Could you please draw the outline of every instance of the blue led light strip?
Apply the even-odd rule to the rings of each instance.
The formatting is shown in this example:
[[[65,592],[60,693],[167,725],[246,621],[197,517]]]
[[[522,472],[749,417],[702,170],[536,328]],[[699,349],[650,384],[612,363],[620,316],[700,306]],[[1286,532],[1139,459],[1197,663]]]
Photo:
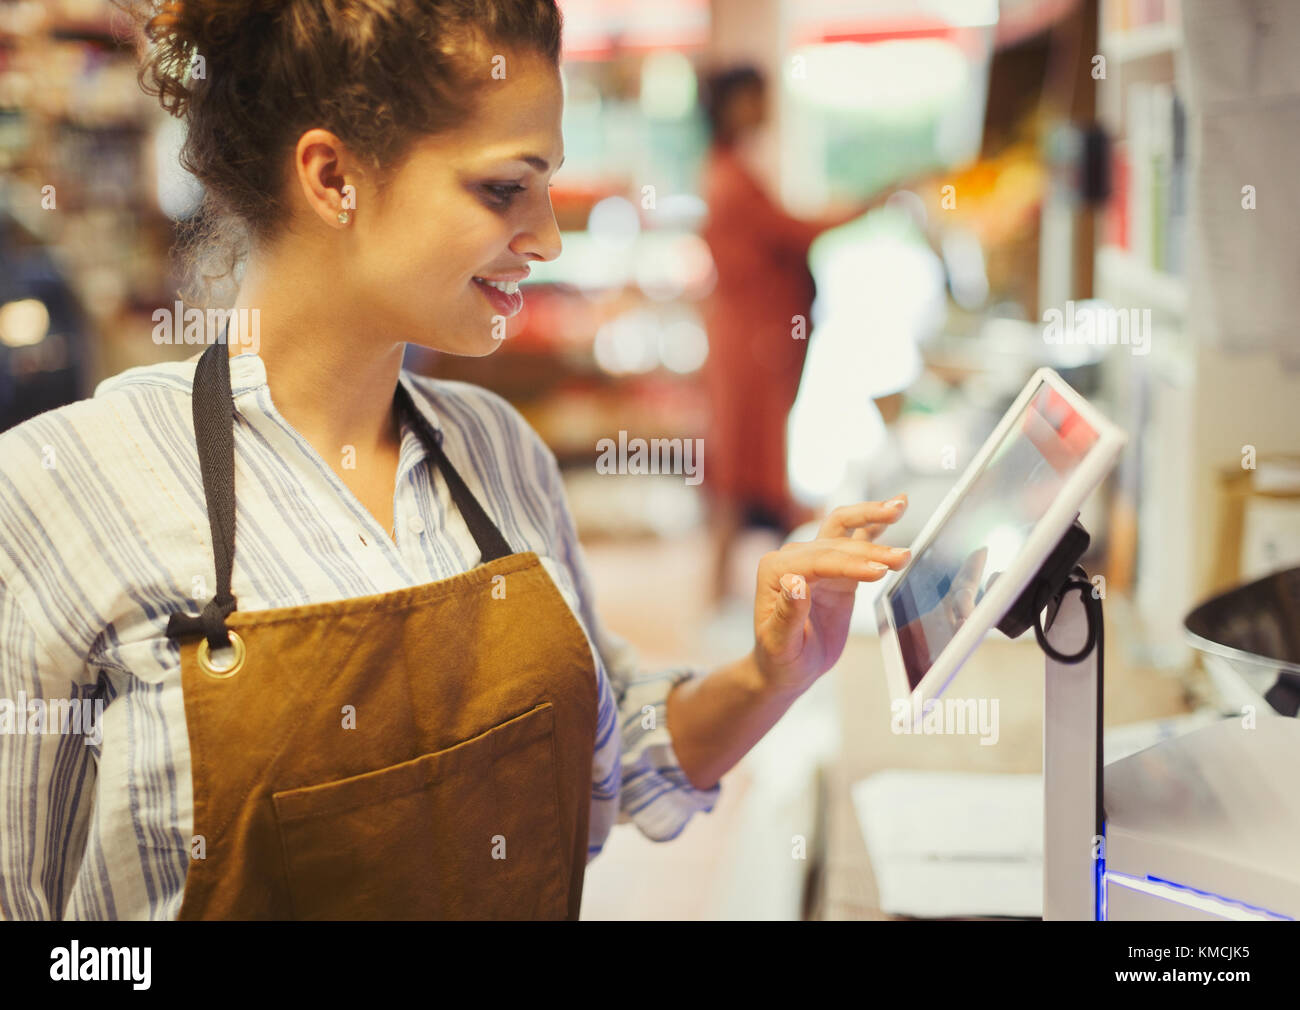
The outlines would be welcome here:
[[[1095,877],[1094,881],[1096,906],[1095,913],[1095,921],[1106,921],[1107,916],[1106,903],[1106,872],[1105,868],[1106,824],[1103,820],[1102,825],[1102,841],[1100,855],[1095,861]]]
[[[1259,920],[1294,921],[1293,917],[1210,892],[1149,875],[1144,878],[1122,873],[1108,869],[1104,873],[1103,888],[1113,883],[1188,907],[1192,907],[1225,918],[1239,920]]]

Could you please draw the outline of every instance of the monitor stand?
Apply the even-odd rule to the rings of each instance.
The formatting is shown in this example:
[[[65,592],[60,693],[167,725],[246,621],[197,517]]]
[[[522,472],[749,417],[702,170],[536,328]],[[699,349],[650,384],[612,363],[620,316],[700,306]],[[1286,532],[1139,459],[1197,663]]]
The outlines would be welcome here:
[[[1096,920],[1105,917],[1101,905],[1104,846],[1102,713],[1103,709],[1103,627],[1101,595],[1077,563],[1087,549],[1090,537],[1077,519],[998,627],[1014,638],[1032,626],[1045,658],[1045,706],[1043,730],[1044,841],[1043,860],[1043,919],[1048,920]],[[1046,625],[1038,624],[1046,607]]]
[[[1036,803],[1029,804],[1018,780],[1026,776],[925,773],[909,771],[881,772],[854,785],[853,801],[881,891],[882,907],[903,914],[923,916],[1041,915],[1045,920],[1092,920],[1105,917],[1101,907],[1103,858],[1102,765],[1103,644],[1101,598],[1078,563],[1091,540],[1077,518],[997,627],[1013,639],[1032,628],[1045,657],[1045,709],[1043,742],[1042,809],[1043,837],[1041,902],[1025,903],[1016,889],[1015,863],[1024,861],[1024,853],[1013,844],[1001,852],[985,843],[977,852],[955,847],[951,830],[934,830],[917,812],[942,808],[977,825],[993,820],[989,835],[1039,815]],[[969,900],[953,901],[951,893],[935,895],[935,865],[941,867],[950,889],[966,887],[958,870],[983,865],[979,893]],[[912,817],[906,855],[894,850],[900,821]],[[884,905],[887,884],[893,905]]]
[[[1103,685],[1099,647],[1093,647],[1082,661],[1067,664],[1045,654],[1045,702],[1043,748],[1044,810],[1044,920],[1095,920],[1100,918],[1101,871],[1104,866],[1104,816],[1102,808],[1102,719]],[[1088,634],[1088,610],[1080,593],[1093,591],[1090,582],[1087,590],[1067,591],[1046,634],[1049,642],[1060,653],[1074,654],[1084,647]]]

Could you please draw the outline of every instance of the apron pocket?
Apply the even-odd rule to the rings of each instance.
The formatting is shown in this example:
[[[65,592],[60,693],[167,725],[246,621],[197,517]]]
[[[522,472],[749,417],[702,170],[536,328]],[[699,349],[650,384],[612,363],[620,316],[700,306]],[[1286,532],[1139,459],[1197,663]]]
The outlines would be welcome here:
[[[566,917],[569,871],[562,849],[554,748],[554,709],[548,701],[462,743],[393,766],[328,783],[272,793],[295,919],[557,919]]]

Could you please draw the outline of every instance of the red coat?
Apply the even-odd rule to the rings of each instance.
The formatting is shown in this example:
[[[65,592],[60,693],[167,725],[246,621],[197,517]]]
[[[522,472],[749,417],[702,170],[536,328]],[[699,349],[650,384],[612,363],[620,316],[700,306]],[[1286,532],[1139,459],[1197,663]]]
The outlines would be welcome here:
[[[711,423],[706,441],[704,487],[712,496],[745,504],[756,502],[784,517],[791,503],[786,474],[786,421],[797,392],[811,326],[809,315],[815,288],[806,263],[810,244],[824,230],[842,222],[839,218],[810,221],[792,217],[775,204],[737,156],[728,148],[713,146],[706,161],[702,187],[709,213],[702,235],[712,252],[718,284],[704,306],[709,352],[703,375],[711,406]],[[793,337],[795,315],[804,317],[803,340]]]

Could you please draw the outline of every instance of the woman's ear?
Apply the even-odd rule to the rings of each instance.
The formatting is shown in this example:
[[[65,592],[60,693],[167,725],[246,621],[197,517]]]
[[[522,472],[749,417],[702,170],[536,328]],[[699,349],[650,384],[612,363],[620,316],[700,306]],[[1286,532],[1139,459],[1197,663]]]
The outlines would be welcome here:
[[[294,174],[297,190],[302,194],[311,212],[330,228],[343,228],[349,224],[357,207],[357,190],[363,173],[341,140],[330,131],[315,128],[302,133],[294,152]]]

